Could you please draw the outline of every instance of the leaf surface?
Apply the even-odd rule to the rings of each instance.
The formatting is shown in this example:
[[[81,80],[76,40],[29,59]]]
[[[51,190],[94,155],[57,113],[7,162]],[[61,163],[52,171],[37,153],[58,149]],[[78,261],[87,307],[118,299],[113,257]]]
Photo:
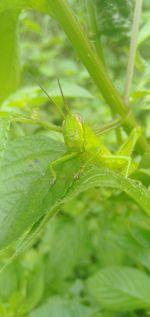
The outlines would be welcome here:
[[[94,187],[107,187],[123,191],[139,204],[144,211],[149,215],[150,213],[150,192],[138,181],[129,178],[127,179],[109,170],[102,169],[95,166],[82,173],[78,180],[75,176],[80,169],[80,161],[78,158],[65,162],[57,167],[56,171],[57,179],[55,184],[51,185],[51,174],[48,167],[50,162],[62,156],[66,151],[64,144],[58,141],[50,139],[41,135],[37,135],[30,137],[24,137],[8,142],[2,162],[2,168],[0,174],[0,248],[3,249],[18,241],[21,237],[25,240],[35,234],[44,224],[59,208],[62,204],[70,200],[82,192]]]
[[[145,273],[133,268],[125,267],[121,267],[114,267],[106,268],[102,269],[98,272],[92,277],[90,277],[87,283],[90,294],[92,294],[93,298],[104,307],[110,310],[121,311],[128,311],[138,309],[146,308],[150,307],[150,277]]]
[[[31,313],[28,317],[48,317],[46,316],[55,317],[91,317],[92,311],[92,309],[83,305],[79,303],[75,300],[69,300],[57,297],[51,297],[48,302],[37,309]]]

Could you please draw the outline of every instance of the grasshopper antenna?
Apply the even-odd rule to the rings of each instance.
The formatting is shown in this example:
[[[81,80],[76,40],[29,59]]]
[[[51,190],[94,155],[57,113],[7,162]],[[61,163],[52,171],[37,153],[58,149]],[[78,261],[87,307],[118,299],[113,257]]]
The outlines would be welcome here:
[[[120,116],[118,117],[117,117],[109,122],[103,125],[102,125],[100,129],[97,129],[96,134],[96,135],[100,135],[108,132],[115,128],[119,127],[120,126],[122,121],[121,120]]]
[[[44,86],[40,86],[42,85],[38,83],[39,86],[44,93],[48,98],[51,103],[56,107],[64,119],[65,117],[65,116],[63,112],[59,106],[57,104],[50,96],[47,92],[43,87]]]
[[[38,80],[34,78],[31,74],[32,73],[28,73],[28,77],[35,82],[36,82],[36,83],[48,98],[51,103],[56,107],[63,118],[65,118],[65,116],[63,112],[59,106],[57,104],[50,96],[45,89],[38,81]]]
[[[63,101],[63,103],[67,112],[68,112],[69,114],[70,110],[66,102],[63,92],[60,82],[60,81],[57,77],[58,84],[61,94]]]

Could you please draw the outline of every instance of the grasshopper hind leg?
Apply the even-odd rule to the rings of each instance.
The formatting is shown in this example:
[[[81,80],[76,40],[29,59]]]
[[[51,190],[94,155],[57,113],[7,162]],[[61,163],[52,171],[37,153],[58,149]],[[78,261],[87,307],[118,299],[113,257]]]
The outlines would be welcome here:
[[[132,162],[131,158],[129,156],[128,158],[127,167],[125,173],[125,178],[128,178],[128,176],[130,173],[130,169]]]
[[[132,154],[134,150],[136,144],[138,140],[142,133],[142,129],[141,127],[137,127],[133,129],[126,140],[122,145],[118,151],[117,151],[116,155],[121,155],[130,157]]]
[[[119,155],[110,155],[108,156],[103,156],[103,159],[105,163],[105,167],[107,167],[115,172],[116,172],[121,175],[124,175],[125,178],[129,178],[128,177],[131,173],[131,169],[132,161],[131,157],[127,156]]]

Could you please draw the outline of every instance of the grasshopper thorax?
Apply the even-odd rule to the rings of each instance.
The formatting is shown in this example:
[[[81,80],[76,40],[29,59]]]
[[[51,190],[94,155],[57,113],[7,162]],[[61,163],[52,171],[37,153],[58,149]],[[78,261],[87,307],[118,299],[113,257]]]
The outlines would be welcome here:
[[[77,114],[67,114],[67,115],[63,123],[63,131],[64,139],[65,143],[69,150],[77,152],[82,152],[84,148],[84,136],[83,121],[80,115],[81,114],[75,113]]]

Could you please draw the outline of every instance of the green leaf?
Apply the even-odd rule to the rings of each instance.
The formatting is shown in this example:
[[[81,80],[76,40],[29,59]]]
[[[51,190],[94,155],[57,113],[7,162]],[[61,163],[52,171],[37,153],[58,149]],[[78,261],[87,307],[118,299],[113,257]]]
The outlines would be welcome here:
[[[150,232],[149,228],[148,230],[136,227],[132,226],[131,230],[130,228],[130,233],[131,235],[135,240],[141,247],[146,249],[150,248]]]
[[[3,159],[3,167],[1,171],[0,178],[0,246],[2,247],[6,246],[18,238],[33,226],[33,225],[46,212],[45,208],[47,208],[43,201],[50,187],[50,172],[45,175],[47,167],[51,160],[55,160],[59,156],[64,153],[64,149],[59,142],[58,144],[54,141],[38,136],[36,137],[32,137],[22,138],[9,143]],[[60,192],[60,199],[61,197],[61,190]],[[55,201],[55,196],[53,198]]]
[[[76,186],[72,185],[71,189],[68,193],[68,197],[66,197],[70,199],[77,191],[77,193],[88,190],[89,189],[93,187],[102,187],[115,188],[121,191],[123,191],[133,199],[134,199],[149,216],[150,214],[150,192],[147,188],[143,186],[141,182],[130,178],[126,178],[121,176],[120,175],[109,170],[99,168],[95,166],[87,171],[86,173],[82,174],[78,181],[76,182]]]
[[[85,246],[87,242],[87,234],[85,237],[85,222],[79,220],[75,221],[72,217],[68,216],[62,218],[64,219],[58,218],[54,219],[50,223],[48,227],[48,231],[50,232],[51,237],[48,238],[49,253],[47,257],[47,265],[46,282],[49,286],[50,289],[57,290],[60,292],[60,284],[63,280],[72,276],[74,268],[79,264],[80,259],[84,256]]]
[[[33,309],[41,299],[44,290],[45,284],[44,266],[43,260],[43,256],[41,256],[40,252],[37,252],[33,249],[31,249],[20,258],[19,258],[8,266],[0,275],[0,304],[5,307],[6,311],[6,316],[11,316],[13,311],[13,315],[21,316]]]
[[[18,109],[27,108],[29,111],[29,103],[30,105],[30,110],[34,107],[41,105],[43,102],[47,102],[48,101],[48,97],[46,96],[38,85],[33,85],[35,86],[29,86],[18,90],[8,98],[5,100],[2,106],[3,110],[6,109],[13,110],[17,108]],[[94,99],[94,95],[93,97],[86,89],[75,84],[66,83],[62,85],[63,93],[66,98],[87,98]],[[47,87],[46,91],[54,100],[57,99],[57,104],[60,100],[60,105],[62,102],[62,96],[60,91],[58,87],[56,87],[52,86],[51,88]],[[12,108],[7,108],[10,107]]]
[[[41,299],[43,294],[45,285],[44,262],[40,256],[40,253],[37,253],[35,257],[35,262],[32,269],[28,270],[30,271],[28,273],[26,266],[27,264],[25,260],[23,264],[26,269],[24,276],[26,273],[27,278],[26,279],[26,290],[24,294],[24,296],[22,296],[22,306],[19,310],[24,314],[30,312],[38,303]],[[28,258],[29,258],[28,261],[32,259],[32,252],[29,251],[27,254]],[[20,280],[23,279],[23,276],[20,276]],[[21,267],[22,271],[24,270]],[[21,292],[22,290],[23,289],[19,290]]]
[[[55,184],[51,185],[51,174],[48,168],[50,162],[60,157],[65,153],[66,149],[63,143],[38,135],[34,135],[36,136],[19,138],[8,143],[3,158],[2,167],[0,175],[0,246],[1,250],[15,242],[21,243],[18,239],[30,242],[31,238],[36,236],[36,233],[55,212],[64,203],[70,200],[82,192],[94,187],[105,187],[112,188],[123,191],[133,199],[149,216],[150,212],[150,192],[140,182],[129,178],[125,178],[109,170],[102,169],[97,167],[90,168],[86,171],[77,179],[75,176],[79,170],[80,166],[80,159],[76,159],[65,162],[56,169],[57,180]]]
[[[0,275],[0,303],[2,304],[9,301],[10,297],[13,295],[16,290],[18,286],[18,282],[17,269],[16,263],[14,263],[5,269]]]
[[[131,101],[133,101],[134,99],[134,101],[139,98],[146,97],[144,96],[149,96],[150,95],[150,91],[148,90],[142,90],[138,91],[134,91],[131,95]],[[143,110],[143,107],[142,108]]]
[[[61,84],[63,92],[66,97],[75,98],[81,97],[82,98],[88,98],[92,99],[94,98],[91,93],[84,88],[78,85],[73,83],[65,82],[61,81]],[[54,97],[61,96],[61,92],[59,90],[57,86],[55,89],[49,90],[49,94]]]
[[[49,317],[47,316],[54,317],[91,317],[92,312],[93,310],[89,307],[86,306],[75,300],[69,300],[58,297],[51,297],[47,303],[41,306],[34,311],[29,314],[28,317]]]
[[[109,310],[120,311],[129,311],[137,309],[148,308],[150,307],[150,277],[145,273],[133,268],[125,267],[113,267],[107,268],[102,269],[93,276],[88,279],[87,283],[90,294],[92,294],[93,298],[104,307]]]

